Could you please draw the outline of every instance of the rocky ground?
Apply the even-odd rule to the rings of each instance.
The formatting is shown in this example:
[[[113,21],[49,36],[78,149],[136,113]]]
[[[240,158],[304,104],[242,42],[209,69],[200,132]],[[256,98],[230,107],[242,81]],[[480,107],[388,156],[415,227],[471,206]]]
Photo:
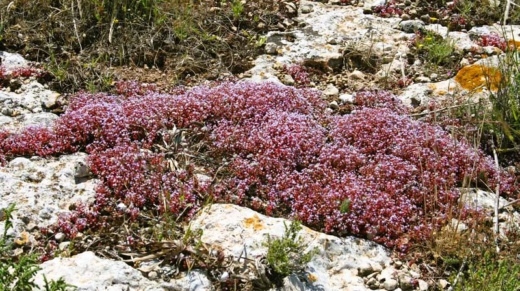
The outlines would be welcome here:
[[[506,30],[511,39],[520,34],[520,26],[477,26],[466,32],[449,32],[446,26],[426,23],[422,20],[393,17],[384,19],[370,12],[380,1],[366,1],[357,5],[340,6],[329,3],[301,1],[295,26],[283,32],[269,32],[265,46],[266,53],[255,60],[253,68],[239,76],[259,82],[270,81],[293,85],[299,84],[283,67],[298,64],[323,71],[318,75],[312,75],[307,86],[323,90],[323,96],[329,103],[330,110],[341,110],[351,102],[359,89],[386,88],[393,90],[404,103],[422,112],[431,101],[487,98],[488,90],[482,68],[498,66],[501,51],[493,47],[482,47],[475,41],[479,36]],[[299,234],[308,250],[316,249],[317,253],[305,267],[303,276],[292,275],[284,279],[282,285],[271,290],[342,290],[351,291],[374,290],[441,290],[450,288],[450,283],[444,279],[427,277],[418,265],[403,262],[394,254],[380,245],[363,239],[327,235],[304,228]],[[42,237],[38,229],[56,223],[58,215],[67,212],[78,200],[87,203],[95,199],[96,180],[86,166],[86,153],[47,158],[34,157],[13,159],[0,169],[0,209],[4,209],[11,203],[16,203],[17,209],[14,215],[14,227],[8,234],[13,235],[20,251]],[[43,274],[49,279],[63,278],[80,290],[214,290],[206,270],[177,271],[174,266],[160,265],[161,261],[155,257],[141,263],[114,261],[112,255],[100,251],[83,253],[70,257],[65,256],[72,242],[63,239],[63,234],[58,233],[54,235],[64,256],[43,263],[35,281],[43,285]],[[267,247],[264,243],[268,237],[283,237],[285,219],[267,217],[246,208],[225,204],[214,204],[204,208],[191,223],[189,227],[192,231],[202,230],[201,242],[210,254],[223,253],[237,276],[252,280],[265,276],[257,262],[267,253]],[[0,126],[10,130],[31,126],[50,125],[58,116],[51,111],[61,100],[60,94],[49,90],[33,78],[26,78],[13,90],[8,87],[0,91]],[[425,69],[424,65],[409,46],[419,29],[433,32],[441,37],[452,39],[461,70],[444,75]],[[477,190],[466,193],[464,201],[474,207],[483,207],[492,212],[494,208],[493,194]],[[500,224],[503,231],[520,224],[520,215],[510,207],[501,208]],[[27,66],[26,61],[18,55],[1,52],[2,66],[9,70]],[[464,230],[464,225],[454,220],[454,227]],[[229,277],[229,273],[216,274],[224,281]],[[503,199],[499,205],[506,205],[510,202]],[[94,243],[92,238],[83,238],[86,242]],[[5,226],[0,225],[0,234]]]
[[[463,78],[456,78],[456,71],[443,76],[435,72],[428,72],[423,62],[415,55],[410,46],[418,30],[429,31],[452,41],[455,49],[451,57],[460,57],[459,66],[472,65],[497,67],[496,55],[501,52],[494,47],[481,47],[475,40],[480,36],[493,33],[500,34],[505,30],[512,41],[519,27],[513,26],[503,27],[499,25],[474,27],[467,32],[455,31],[448,32],[448,28],[439,24],[427,24],[420,20],[403,20],[399,18],[382,18],[371,13],[365,14],[371,7],[381,4],[377,1],[373,2],[367,1],[360,7],[331,5],[315,2],[302,2],[299,19],[299,27],[287,32],[269,32],[266,46],[267,55],[259,57],[255,62],[255,67],[243,75],[254,80],[273,80],[290,84],[294,82],[279,70],[282,66],[298,63],[313,67],[324,69],[330,73],[316,80],[315,84],[332,102],[343,103],[348,97],[338,98],[342,94],[353,94],[361,89],[392,87],[388,83],[397,83],[403,76],[412,78],[413,83],[396,91],[405,104],[417,106],[426,104],[430,100],[470,94],[474,99],[487,94],[475,94],[475,88],[483,83],[468,85]]]

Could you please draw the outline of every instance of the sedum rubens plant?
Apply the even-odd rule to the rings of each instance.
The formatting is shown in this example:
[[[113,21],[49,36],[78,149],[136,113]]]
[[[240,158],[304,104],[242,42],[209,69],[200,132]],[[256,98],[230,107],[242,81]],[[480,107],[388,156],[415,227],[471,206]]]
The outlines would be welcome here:
[[[31,66],[23,67],[19,67],[13,70],[8,70],[3,66],[0,65],[0,88],[9,86],[11,81],[21,78],[40,78],[45,77],[47,73],[42,70],[42,69]]]
[[[506,51],[508,47],[507,41],[502,37],[497,34],[485,34],[480,36],[478,40],[476,41],[478,45],[483,46],[490,46],[498,48],[502,50],[502,51]]]
[[[290,65],[285,65],[284,64],[283,71],[289,75],[293,78],[297,85],[304,87],[309,85],[310,83],[310,79],[309,75],[308,68],[300,64],[294,64]]]
[[[100,180],[94,205],[79,205],[76,210],[62,217],[56,228],[72,237],[86,229],[106,226],[108,216],[102,213],[123,212],[135,219],[142,208],[170,211],[174,215],[193,215],[209,197],[215,201],[230,202],[251,207],[271,215],[294,217],[312,227],[339,234],[351,234],[367,238],[404,251],[412,243],[422,240],[458,209],[452,207],[460,195],[458,188],[464,182],[481,183],[481,176],[491,189],[499,182],[502,195],[514,195],[519,192],[513,176],[496,170],[491,160],[465,142],[453,140],[450,135],[439,127],[409,118],[407,109],[391,93],[380,91],[361,92],[357,94],[353,114],[341,116],[329,115],[319,92],[308,89],[298,89],[271,83],[226,82],[189,89],[178,88],[171,92],[160,92],[153,86],[130,83],[119,83],[114,94],[82,92],[76,95],[63,115],[49,128],[29,128],[17,133],[0,132],[0,153],[6,161],[20,155],[56,155],[78,151],[89,152],[89,167]],[[202,156],[184,167],[171,167],[173,157],[190,152],[194,143],[202,144],[193,156]],[[168,134],[179,128],[186,133],[185,137]],[[214,179],[198,180],[201,171]],[[121,202],[130,207],[124,210],[115,208]]]

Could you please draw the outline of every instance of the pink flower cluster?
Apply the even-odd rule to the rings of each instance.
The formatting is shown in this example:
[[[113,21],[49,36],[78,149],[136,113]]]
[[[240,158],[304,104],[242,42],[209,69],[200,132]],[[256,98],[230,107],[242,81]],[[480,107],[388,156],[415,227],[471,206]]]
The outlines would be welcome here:
[[[2,66],[0,66],[0,88],[9,86],[9,81],[20,78],[27,78],[32,77],[39,78],[43,77],[47,74],[41,69],[30,66],[26,67],[21,67],[9,72]]]
[[[398,1],[394,0],[389,0],[391,1],[386,1],[385,4],[375,6],[373,9],[373,12],[381,17],[387,18],[389,17],[393,17],[400,16],[404,13],[403,9],[402,9],[398,7],[399,3]]]
[[[159,93],[155,87],[129,83],[119,83],[116,95],[80,93],[72,99],[66,113],[61,116],[52,128],[30,128],[18,133],[0,132],[0,153],[7,160],[20,155],[54,155],[82,150],[89,153],[89,167],[100,180],[95,204],[80,207],[70,215],[63,217],[57,227],[72,237],[87,227],[102,227],[106,213],[122,212],[117,206],[124,202],[126,215],[135,218],[143,208],[170,211],[176,215],[196,213],[206,198],[249,206],[272,215],[294,217],[313,227],[334,233],[359,235],[404,250],[409,244],[422,239],[435,227],[443,222],[454,208],[462,181],[471,181],[476,187],[484,173],[491,188],[499,182],[504,195],[517,193],[514,177],[503,172],[498,173],[491,160],[464,142],[454,140],[441,128],[407,117],[407,109],[392,94],[383,91],[361,92],[356,95],[354,111],[350,115],[338,116],[326,114],[326,105],[317,91],[283,86],[271,83],[226,82],[189,89],[180,88],[171,93]],[[173,169],[169,166],[171,157],[190,150],[191,143],[203,143],[198,152],[201,157],[185,168]],[[168,151],[160,151],[157,147],[176,140],[166,133],[175,128],[185,130],[190,137]],[[212,179],[199,180],[200,168]]]
[[[481,46],[491,46],[496,47],[502,50],[502,51],[506,51],[506,50],[508,46],[506,40],[502,37],[496,34],[486,34],[481,36],[478,40],[478,44]]]
[[[308,70],[305,66],[298,64],[294,64],[292,65],[284,65],[283,69],[286,73],[290,75],[298,85],[304,86],[308,86],[310,82],[310,79]]]

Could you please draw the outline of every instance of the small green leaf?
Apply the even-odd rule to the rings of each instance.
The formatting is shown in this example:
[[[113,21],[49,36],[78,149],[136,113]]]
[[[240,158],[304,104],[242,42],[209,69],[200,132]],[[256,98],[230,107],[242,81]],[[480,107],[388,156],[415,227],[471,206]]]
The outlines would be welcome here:
[[[350,199],[347,198],[343,200],[340,206],[340,212],[343,214],[348,213],[350,210],[351,203]]]

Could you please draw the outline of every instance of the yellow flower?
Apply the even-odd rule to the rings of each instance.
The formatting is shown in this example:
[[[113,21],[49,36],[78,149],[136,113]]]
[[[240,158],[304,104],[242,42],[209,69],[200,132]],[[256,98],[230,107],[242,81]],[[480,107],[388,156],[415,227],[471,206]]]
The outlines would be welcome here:
[[[432,37],[428,37],[424,39],[427,41],[430,41],[434,39]]]
[[[434,17],[430,17],[430,21],[434,22],[438,20],[438,19]]]
[[[419,44],[418,47],[420,48],[424,46],[423,44]]]

